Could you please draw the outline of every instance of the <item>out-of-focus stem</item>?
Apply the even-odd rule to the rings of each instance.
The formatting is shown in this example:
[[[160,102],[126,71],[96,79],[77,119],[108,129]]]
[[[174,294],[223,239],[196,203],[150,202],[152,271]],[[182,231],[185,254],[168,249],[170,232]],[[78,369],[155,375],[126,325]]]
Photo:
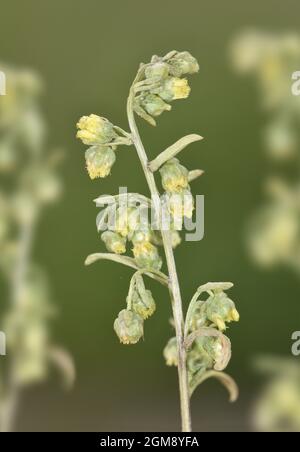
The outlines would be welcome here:
[[[35,215],[33,214],[29,220],[22,224],[20,230],[18,256],[12,277],[11,290],[11,301],[13,306],[22,303],[24,287],[32,245],[33,234],[35,223]],[[14,374],[14,368],[13,355],[11,359],[9,375],[8,390],[2,405],[0,420],[0,432],[10,432],[14,429],[14,425],[18,406],[20,389]]]

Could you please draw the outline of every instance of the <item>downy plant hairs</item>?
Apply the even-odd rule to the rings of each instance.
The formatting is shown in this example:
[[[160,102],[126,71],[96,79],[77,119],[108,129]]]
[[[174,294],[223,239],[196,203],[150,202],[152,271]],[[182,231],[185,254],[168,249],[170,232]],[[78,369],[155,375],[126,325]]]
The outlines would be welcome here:
[[[50,323],[55,311],[50,294],[47,276],[39,264],[35,263],[32,256],[36,228],[40,217],[45,208],[59,197],[61,190],[61,184],[57,172],[57,165],[60,159],[60,152],[55,150],[47,151],[45,144],[45,123],[39,108],[39,99],[42,87],[40,78],[34,72],[5,67],[7,82],[7,92],[0,100],[0,175],[1,179],[0,194],[0,263],[1,279],[7,284],[4,292],[8,294],[9,302],[3,306],[0,329],[6,334],[7,355],[1,364],[0,381],[0,430],[4,432],[13,430],[19,404],[20,394],[27,386],[42,381],[48,376],[51,364],[55,364],[63,373],[64,379],[68,385],[72,384],[74,377],[73,362],[66,351],[55,345],[51,336]]]
[[[114,331],[122,344],[135,344],[143,337],[147,320],[158,308],[150,290],[146,288],[145,276],[150,277],[165,286],[169,293],[175,334],[169,341],[163,352],[167,365],[176,366],[178,370],[182,428],[186,432],[191,431],[190,398],[197,386],[208,378],[216,377],[228,388],[232,402],[237,398],[237,386],[231,377],[223,372],[229,362],[231,354],[230,340],[224,334],[228,323],[240,319],[234,303],[227,294],[233,283],[209,283],[200,286],[192,298],[185,319],[183,312],[181,294],[174,256],[174,249],[181,241],[179,233],[185,218],[192,218],[194,203],[190,183],[202,174],[201,170],[189,170],[180,163],[178,154],[191,143],[201,140],[201,136],[194,134],[183,137],[158,155],[154,160],[149,161],[137,127],[135,114],[154,127],[157,119],[163,112],[170,112],[174,101],[187,98],[191,90],[186,76],[199,72],[199,64],[189,52],[172,51],[163,57],[153,56],[150,63],[141,64],[129,92],[127,107],[129,131],[124,130],[107,119],[97,115],[83,116],[77,124],[77,137],[88,147],[85,153],[87,170],[91,179],[107,177],[116,161],[116,155],[121,146],[131,146],[137,153],[150,191],[150,198],[142,194],[128,193],[111,196],[101,196],[95,200],[98,207],[106,206],[97,217],[98,230],[102,231],[107,226],[100,236],[109,253],[94,253],[85,260],[88,265],[100,259],[108,259],[129,266],[135,270],[129,285],[128,295],[124,299],[124,305],[114,322]],[[160,174],[163,193],[159,191],[156,178]],[[164,260],[167,268],[167,274],[161,271]],[[130,248],[133,256],[125,255]],[[151,210],[151,223],[147,216]]]

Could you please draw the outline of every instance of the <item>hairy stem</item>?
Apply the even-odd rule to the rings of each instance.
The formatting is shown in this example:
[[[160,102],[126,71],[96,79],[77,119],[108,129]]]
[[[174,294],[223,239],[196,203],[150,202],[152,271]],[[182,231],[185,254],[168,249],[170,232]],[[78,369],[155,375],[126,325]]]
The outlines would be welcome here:
[[[177,340],[178,356],[178,370],[181,412],[182,428],[182,432],[191,432],[190,400],[189,395],[188,380],[186,364],[186,351],[184,345],[184,336],[183,332],[184,324],[181,295],[174,256],[171,241],[170,231],[161,230],[162,237],[170,281],[169,287],[172,303],[174,322]],[[146,178],[153,202],[156,218],[160,218],[161,214],[160,199],[159,194],[153,174],[149,168],[149,164],[147,156],[136,125],[133,108],[134,96],[135,95],[134,86],[135,82],[138,82],[144,68],[140,68],[138,74],[130,91],[127,104],[127,114],[133,143],[135,147],[143,169]]]

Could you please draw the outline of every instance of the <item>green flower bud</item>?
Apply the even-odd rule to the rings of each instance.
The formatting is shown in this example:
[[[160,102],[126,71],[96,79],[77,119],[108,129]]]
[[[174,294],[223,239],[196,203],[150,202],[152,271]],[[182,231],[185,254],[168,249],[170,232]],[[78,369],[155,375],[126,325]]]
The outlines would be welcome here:
[[[161,62],[156,62],[146,67],[145,72],[146,79],[147,78],[149,78],[159,80],[157,81],[162,80],[167,78],[169,74],[169,66],[167,63]]]
[[[170,77],[163,81],[160,87],[152,89],[152,92],[159,95],[165,102],[170,102],[174,100],[187,98],[189,95],[191,90],[188,84],[187,79],[183,79],[175,77]]]
[[[148,234],[148,225],[144,224],[144,218],[141,209],[139,208],[120,206],[117,210],[113,226],[114,230],[123,236],[123,237],[127,237],[131,240],[138,233],[143,233]],[[140,239],[142,237],[139,235]]]
[[[152,316],[156,309],[156,305],[151,292],[150,290],[144,290],[142,294],[135,290],[133,294],[131,302],[131,306],[134,312],[141,316],[144,320]]]
[[[129,232],[129,228],[128,221],[129,223],[128,217],[129,213],[129,209],[126,208],[122,206],[117,209],[115,218],[114,219],[114,224],[112,225],[115,231],[119,234],[124,237],[127,237]]]
[[[122,254],[126,252],[126,238],[123,237],[119,234],[115,232],[111,231],[106,231],[102,233],[101,238],[105,244],[107,249],[112,252],[116,254]]]
[[[88,173],[91,179],[99,178],[103,178],[107,177],[110,173],[112,167],[115,162],[116,158],[115,154],[111,147],[103,146],[91,146],[85,153],[86,162]]]
[[[215,324],[220,331],[224,331],[226,328],[226,322],[239,321],[239,314],[237,310],[233,301],[227,297],[227,295],[223,292],[215,293],[213,296],[209,297],[204,306],[205,312],[207,317],[211,322]]]
[[[178,364],[178,358],[177,341],[176,337],[172,337],[168,342],[163,351],[163,355],[166,361],[166,365],[171,366],[177,366]]]
[[[123,309],[119,314],[117,318],[114,323],[114,329],[116,333],[119,338],[121,343],[126,344],[134,344],[138,342],[143,336],[144,332],[143,327],[143,319],[136,313],[129,310]]]
[[[168,192],[175,193],[179,193],[184,189],[188,187],[188,170],[184,166],[180,164],[178,159],[174,158],[166,162],[159,170],[161,175],[163,188]]]
[[[137,265],[141,268],[147,268],[156,270],[160,270],[162,265],[162,261],[160,257],[157,249],[154,245],[149,242],[139,242],[134,244],[133,252]]]
[[[178,229],[182,223],[183,217],[191,218],[193,213],[194,207],[194,200],[192,195],[189,189],[185,189],[178,193],[171,193],[173,194],[165,193],[163,196],[163,200],[166,204],[171,215],[174,223],[174,228]]]
[[[187,361],[188,369],[191,374],[195,374],[196,373],[214,368],[215,363],[219,361],[223,351],[222,343],[220,338],[210,337],[200,337],[194,341],[192,349],[188,352]]]
[[[169,67],[169,74],[176,77],[180,77],[187,74],[193,74],[199,71],[199,65],[196,59],[188,52],[184,51],[178,53],[168,61]]]
[[[81,139],[84,144],[89,145],[94,145],[108,143],[112,141],[117,135],[114,131],[113,126],[107,119],[100,117],[94,114],[89,115],[91,116],[83,116],[76,125],[79,130],[77,133],[77,138]]]
[[[188,352],[187,359],[187,366],[189,374],[192,375],[200,372],[200,371],[204,372],[207,369],[212,367],[212,360],[209,356],[208,354],[203,351],[202,352],[196,349],[193,349]]]
[[[171,106],[162,100],[158,95],[154,94],[148,94],[148,95],[141,97],[140,101],[141,105],[146,111],[148,114],[155,117],[160,115],[165,111],[169,111],[171,110]]]
[[[151,230],[150,229],[146,231],[137,231],[132,235],[131,240],[133,244],[144,242],[148,242],[152,241],[153,237],[153,234]]]

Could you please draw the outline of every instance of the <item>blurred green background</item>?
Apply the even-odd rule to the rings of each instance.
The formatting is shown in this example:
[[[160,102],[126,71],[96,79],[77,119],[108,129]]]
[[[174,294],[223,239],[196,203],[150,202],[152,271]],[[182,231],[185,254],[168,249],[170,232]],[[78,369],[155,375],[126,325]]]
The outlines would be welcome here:
[[[149,155],[153,156],[185,134],[195,132],[204,136],[205,140],[183,153],[183,162],[190,168],[203,168],[206,174],[193,184],[194,193],[205,194],[205,238],[200,242],[185,242],[175,251],[185,306],[196,288],[207,281],[232,281],[236,284],[230,295],[236,301],[242,321],[229,330],[234,352],[229,371],[241,385],[241,399],[234,405],[229,405],[224,390],[215,382],[207,382],[197,391],[192,404],[195,430],[232,430],[248,428],[249,409],[260,384],[251,364],[253,357],[262,352],[289,354],[291,333],[299,328],[299,279],[290,271],[281,269],[264,272],[254,266],[248,258],[243,241],[244,229],[250,214],[260,204],[262,179],[270,165],[262,147],[260,130],[266,119],[259,108],[257,91],[252,81],[240,78],[233,73],[228,57],[228,45],[235,34],[249,26],[273,31],[298,30],[300,2],[289,0],[285,1],[243,2],[237,0],[151,1],[106,2],[99,0],[6,1],[1,2],[0,61],[36,69],[43,77],[47,89],[43,99],[43,108],[49,124],[49,143],[62,146],[68,152],[63,168],[64,194],[62,201],[47,211],[40,226],[35,248],[36,259],[47,269],[60,314],[55,325],[57,338],[72,352],[77,368],[76,388],[67,394],[59,390],[54,377],[45,385],[25,392],[17,429],[26,430],[172,431],[179,429],[179,418],[176,370],[165,366],[161,351],[172,332],[169,325],[170,309],[166,292],[150,281],[158,303],[157,313],[146,324],[145,341],[133,347],[120,346],[112,328],[113,320],[125,302],[131,271],[116,264],[102,261],[84,269],[83,262],[88,253],[104,250],[95,227],[96,209],[92,200],[100,194],[117,192],[119,186],[127,186],[130,191],[146,192],[145,182],[136,155],[131,147],[120,150],[111,177],[104,180],[90,181],[84,167],[84,146],[75,139],[75,123],[81,115],[93,113],[103,115],[122,127],[127,128],[125,104],[129,86],[141,61],[148,62],[152,54],[162,55],[173,49],[190,51],[200,62],[200,73],[191,79],[192,93],[188,101],[175,103],[172,113],[161,115],[156,130],[141,122],[140,129]]]

